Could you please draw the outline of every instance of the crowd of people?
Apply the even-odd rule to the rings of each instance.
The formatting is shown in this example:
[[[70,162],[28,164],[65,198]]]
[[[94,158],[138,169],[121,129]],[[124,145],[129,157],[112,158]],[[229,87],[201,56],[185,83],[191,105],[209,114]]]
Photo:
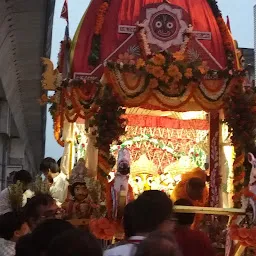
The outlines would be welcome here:
[[[54,256],[58,255],[65,256],[86,256],[182,256],[205,255],[210,256],[215,255],[211,242],[206,234],[198,230],[191,229],[195,215],[190,213],[174,213],[172,200],[163,192],[156,190],[151,190],[143,192],[138,198],[127,204],[124,210],[123,224],[125,239],[110,245],[106,248],[102,248],[102,243],[94,237],[86,226],[77,228],[67,221],[60,218],[60,204],[63,203],[63,190],[67,190],[67,183],[65,175],[60,172],[57,164],[52,158],[47,158],[41,164],[42,179],[48,179],[51,183],[50,193],[38,193],[31,198],[23,198],[26,202],[22,208],[17,211],[12,208],[8,199],[9,187],[0,192],[0,256],[33,256],[37,255],[42,256]],[[14,183],[20,182],[23,186],[24,193],[27,190],[32,180],[31,175],[26,170],[21,170],[14,175]],[[191,202],[186,199],[179,199],[173,205],[182,205],[191,206]],[[62,193],[58,193],[61,189]]]

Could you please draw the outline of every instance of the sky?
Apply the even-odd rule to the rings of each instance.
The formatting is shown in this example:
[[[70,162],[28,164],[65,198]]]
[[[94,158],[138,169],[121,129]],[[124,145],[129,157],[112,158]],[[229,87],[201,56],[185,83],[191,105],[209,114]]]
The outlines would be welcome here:
[[[223,17],[229,16],[230,21],[231,25],[231,29],[233,36],[239,43],[239,47],[248,48],[253,48],[254,44],[254,29],[253,6],[256,4],[256,0],[219,0],[218,3],[220,10],[222,11]],[[59,50],[60,46],[60,42],[63,38],[66,24],[65,20],[61,19],[60,15],[64,0],[56,0],[55,14],[54,19],[53,29],[52,48],[51,59],[56,66],[57,61],[57,57]],[[71,38],[72,38],[80,21],[80,20],[86,9],[90,1],[91,0],[69,0],[69,11],[70,33]],[[60,158],[63,152],[63,148],[60,147],[56,142],[53,135],[53,122],[50,114],[47,115],[46,138],[46,143],[45,156],[50,156],[56,159]]]

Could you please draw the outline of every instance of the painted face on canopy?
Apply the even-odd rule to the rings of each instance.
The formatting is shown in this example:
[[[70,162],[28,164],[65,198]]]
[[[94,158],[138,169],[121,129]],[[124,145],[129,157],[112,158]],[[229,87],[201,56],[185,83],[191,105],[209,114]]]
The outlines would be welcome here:
[[[154,37],[160,40],[167,41],[171,39],[175,34],[177,32],[178,24],[176,20],[171,14],[167,13],[157,13],[151,20],[151,30]]]
[[[85,184],[77,184],[76,186],[75,184],[74,192],[74,196],[76,200],[80,202],[87,198],[88,194],[88,190]]]

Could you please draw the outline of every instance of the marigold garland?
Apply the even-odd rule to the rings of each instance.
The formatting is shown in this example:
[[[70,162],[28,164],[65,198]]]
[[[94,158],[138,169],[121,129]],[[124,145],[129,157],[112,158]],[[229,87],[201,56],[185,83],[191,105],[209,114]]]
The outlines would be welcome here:
[[[235,60],[235,52],[234,43],[229,30],[224,20],[223,19],[221,12],[218,7],[217,1],[215,0],[208,0],[208,3],[211,8],[214,15],[216,19],[222,38],[225,51],[227,59],[227,64],[228,70],[233,70],[235,67],[236,69]]]
[[[60,146],[64,147],[64,141],[60,138],[62,137],[62,133],[61,129],[62,131],[61,121],[61,117],[60,115],[56,115],[54,121],[54,136],[56,140]]]
[[[125,112],[124,108],[120,105],[116,97],[113,96],[111,88],[108,86],[106,86],[104,91],[103,96],[100,100],[99,104],[100,108],[98,112],[96,113],[91,121],[90,126],[94,126],[97,127],[96,143],[96,147],[100,148],[99,153],[99,173],[105,178],[111,170],[115,164],[114,158],[110,152],[110,145],[114,142],[118,143],[120,136],[125,135],[125,129],[127,120],[123,116]]]
[[[225,120],[227,124],[232,135],[231,139],[234,146],[236,157],[233,165],[234,177],[234,187],[235,193],[233,198],[235,207],[241,207],[241,192],[243,188],[244,184],[248,184],[248,180],[250,172],[250,170],[246,170],[244,166],[245,155],[249,152],[254,152],[256,148],[256,143],[255,145],[256,137],[255,129],[256,125],[256,114],[255,110],[256,104],[256,96],[255,91],[251,88],[244,89],[243,84],[243,79],[237,79],[237,80],[230,92],[224,100],[225,104],[224,106]]]
[[[90,220],[89,225],[90,230],[98,239],[107,240],[112,240],[113,236],[114,237],[116,230],[115,223],[114,223],[110,221],[106,218],[101,218],[99,219],[94,219]]]
[[[186,59],[186,57],[183,53],[179,51],[172,54],[167,52],[161,53],[157,53],[148,59],[145,60],[141,58],[137,59],[136,64],[126,64],[122,63],[108,62],[108,66],[111,70],[116,69],[134,73],[137,72],[143,72],[147,77],[146,82],[148,82],[148,86],[153,89],[155,89],[159,87],[172,90],[172,89],[176,89],[177,86],[181,88],[186,87],[192,82],[199,82],[206,75],[209,70],[206,62],[198,60],[190,62]]]
[[[103,26],[106,13],[108,9],[109,5],[108,1],[104,1],[101,5],[98,11],[96,20],[96,24],[94,30],[95,35],[99,35],[101,31]]]
[[[108,10],[110,0],[104,0],[102,4],[100,6],[97,14],[96,21],[95,25],[93,39],[92,37],[91,51],[89,56],[88,59],[89,64],[93,66],[97,66],[100,60],[100,55],[101,33],[103,25],[105,20],[105,16]]]

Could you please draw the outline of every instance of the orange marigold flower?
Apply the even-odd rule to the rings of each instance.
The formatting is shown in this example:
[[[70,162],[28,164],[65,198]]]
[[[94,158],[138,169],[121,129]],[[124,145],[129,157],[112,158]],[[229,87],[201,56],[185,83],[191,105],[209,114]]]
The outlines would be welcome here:
[[[179,72],[179,68],[175,65],[170,65],[167,71],[169,76],[173,77],[176,76],[177,73],[181,73]]]
[[[173,54],[173,58],[174,56],[175,60],[180,61],[184,60],[185,57],[183,53],[179,51],[174,53]]]
[[[182,74],[179,72],[173,77],[175,82],[177,82],[181,80],[182,78]]]
[[[94,33],[98,35],[99,34],[100,34],[104,21],[105,17],[105,15],[107,11],[109,4],[107,2],[103,2],[105,3],[102,3],[98,11],[97,16],[94,32]]]
[[[159,78],[163,76],[164,74],[164,69],[163,71],[162,67],[158,66],[153,66],[152,74],[157,78]]]
[[[185,73],[184,76],[189,79],[190,78],[194,77],[193,76],[193,72],[192,68],[187,68]]]
[[[168,83],[170,78],[169,76],[165,75],[164,75],[160,77],[160,80],[166,83]]]
[[[153,57],[151,60],[154,64],[160,66],[164,64],[165,64],[166,59],[165,58],[162,54],[158,53],[160,54],[157,54],[154,56]]]
[[[127,53],[121,54],[119,54],[118,57],[117,63],[129,64],[131,65],[135,64],[134,57],[135,56],[128,54],[130,53],[125,52]]]
[[[209,68],[206,61],[203,61],[202,63],[198,68],[200,72],[200,73],[204,75],[208,72]]]
[[[155,78],[151,79],[150,79],[149,83],[149,87],[153,89],[157,88],[159,84],[157,79]]]
[[[145,68],[148,73],[152,74],[154,67],[153,65],[146,65],[146,68]]]
[[[145,61],[141,58],[139,58],[136,63],[136,68],[139,69],[145,66]]]

